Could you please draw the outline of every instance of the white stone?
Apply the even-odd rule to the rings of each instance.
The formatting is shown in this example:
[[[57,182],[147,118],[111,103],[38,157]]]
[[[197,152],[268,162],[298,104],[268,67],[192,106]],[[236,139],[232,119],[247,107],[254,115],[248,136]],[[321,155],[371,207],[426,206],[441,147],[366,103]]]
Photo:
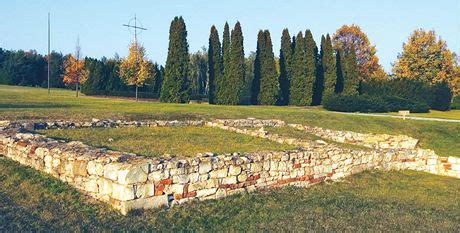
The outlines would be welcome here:
[[[93,178],[86,180],[85,190],[88,192],[98,192],[98,186],[97,179]]]
[[[237,182],[237,177],[235,176],[232,176],[228,177],[222,179],[222,184],[236,184]]]
[[[127,184],[142,183],[146,181],[148,177],[147,173],[143,170],[141,166],[132,166],[118,171],[118,183],[123,184]]]
[[[184,186],[186,185],[183,184],[172,184],[170,190],[173,193],[178,194],[182,194],[184,190]]]
[[[160,171],[155,171],[150,173],[148,176],[148,180],[151,180],[157,182],[161,180],[168,179],[169,177],[169,170],[158,170]]]
[[[211,195],[216,193],[217,189],[218,188],[211,188],[209,189],[205,189],[197,190],[197,197],[203,197]]]
[[[135,198],[135,195],[133,185],[123,185],[115,183],[113,183],[112,186],[113,190],[112,191],[112,196],[113,198],[118,200],[123,201],[131,200]]]
[[[203,163],[199,164],[199,173],[202,174],[208,173],[208,172],[212,170],[212,164],[209,162],[201,162]]]
[[[109,180],[104,178],[99,178],[98,181],[99,192],[104,195],[111,195],[112,193],[112,181]]]
[[[209,174],[211,178],[223,178],[227,176],[228,172],[228,168],[222,168],[224,169],[214,170],[209,173]]]
[[[116,181],[118,177],[118,172],[122,166],[120,163],[110,163],[112,164],[107,164],[104,168],[104,177],[108,179]]]

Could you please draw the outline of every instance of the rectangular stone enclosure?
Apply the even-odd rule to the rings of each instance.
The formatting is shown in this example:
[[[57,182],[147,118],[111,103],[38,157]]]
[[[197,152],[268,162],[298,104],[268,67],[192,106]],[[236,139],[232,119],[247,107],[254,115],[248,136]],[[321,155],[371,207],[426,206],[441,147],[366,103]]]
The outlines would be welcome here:
[[[241,119],[241,120],[187,121],[125,122],[118,121],[62,122],[23,124],[8,122],[0,122],[0,155],[49,174],[66,182],[80,190],[84,193],[109,204],[124,214],[133,209],[145,209],[180,204],[193,200],[203,200],[220,198],[237,193],[244,193],[288,185],[293,185],[305,187],[325,181],[335,181],[364,170],[373,169],[397,170],[408,169],[428,172],[460,178],[460,158],[438,156],[431,150],[417,148],[417,140],[406,136],[363,134],[351,132],[324,130],[317,127],[310,127],[294,124],[290,126],[296,129],[305,130],[328,139],[366,146],[373,150],[356,150],[339,147],[319,141],[309,142],[268,134],[262,127],[286,126],[285,122],[274,120]],[[110,127],[170,127],[189,125],[219,128],[279,142],[300,146],[297,150],[272,152],[234,153],[218,155],[211,153],[200,154],[195,157],[185,158],[147,158],[130,153],[126,153],[88,146],[80,142],[68,142],[51,139],[41,135],[28,132],[25,130],[47,128]],[[251,129],[241,129],[237,127],[248,127]]]

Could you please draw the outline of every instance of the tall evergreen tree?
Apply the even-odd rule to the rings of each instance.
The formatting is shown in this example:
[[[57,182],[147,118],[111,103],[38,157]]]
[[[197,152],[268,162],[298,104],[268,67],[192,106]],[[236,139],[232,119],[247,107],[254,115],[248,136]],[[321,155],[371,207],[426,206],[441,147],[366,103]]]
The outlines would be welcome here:
[[[321,47],[321,57],[322,69],[324,80],[324,90],[322,94],[323,98],[331,95],[335,92],[335,88],[337,80],[336,67],[333,51],[332,43],[329,35],[328,33]]]
[[[254,100],[257,104],[268,105],[272,105],[276,104],[279,98],[280,89],[279,86],[278,75],[275,63],[272,43],[270,34],[268,30],[259,32],[256,59],[254,67],[253,97],[253,102]]]
[[[279,105],[287,105],[289,102],[289,92],[291,67],[293,51],[293,46],[289,32],[287,28],[285,28],[282,33],[281,42],[280,55],[279,59],[280,69],[280,75],[279,79],[280,87],[280,98]]]
[[[354,95],[358,94],[359,79],[358,66],[357,62],[356,53],[353,45],[351,45],[348,54],[345,56],[346,70],[343,83],[343,94],[348,95]]]
[[[318,57],[317,55],[316,73],[316,77],[314,83],[314,89],[312,105],[320,105],[321,103],[322,97],[324,90],[324,81],[323,56],[325,48],[326,38],[322,34],[320,48],[320,53]]]
[[[261,65],[263,53],[262,51],[265,44],[265,38],[263,30],[259,30],[257,40],[256,55],[254,63],[253,72],[253,78],[251,88],[251,104],[255,104],[254,105],[258,104],[258,97],[260,90],[261,69]]]
[[[222,77],[220,81],[216,83],[217,87],[216,88],[216,94],[215,103],[218,104],[226,104],[225,100],[226,98],[227,88],[226,84],[228,80],[228,75],[230,67],[229,63],[230,59],[230,48],[231,44],[229,26],[227,22],[226,22],[224,26],[222,45]]]
[[[222,87],[222,76],[223,72],[222,55],[221,46],[217,30],[214,24],[211,29],[209,40],[208,59],[208,72],[209,76],[208,85],[208,93],[209,103],[214,104],[216,101],[216,95]]]
[[[302,32],[299,32],[295,39],[295,48],[293,57],[292,70],[292,76],[290,80],[290,88],[289,105],[297,105],[299,106],[307,104],[305,95],[306,91],[305,89],[306,85],[305,80],[306,82],[306,65],[305,40],[303,36]]]
[[[344,57],[343,52],[343,50],[337,48],[336,53],[336,78],[335,93],[342,93],[344,84],[344,79],[346,71],[346,66]]]
[[[183,103],[188,102],[190,95],[190,90],[188,76],[187,78],[188,70],[189,56],[188,49],[186,25],[182,17],[175,17],[171,23],[170,30],[168,54],[166,64],[164,82],[161,91],[160,100],[163,102],[168,102]]]
[[[224,66],[225,77],[224,82],[225,90],[220,101],[221,104],[226,104],[235,105],[240,103],[241,99],[242,93],[245,77],[245,65],[243,41],[243,36],[240,23],[238,21],[231,33],[231,39],[228,65],[228,69]]]
[[[311,105],[312,103],[314,85],[314,81],[316,77],[317,54],[318,49],[312,35],[310,30],[306,30],[305,37],[305,50],[306,58],[305,56],[306,70],[305,91],[306,105]]]

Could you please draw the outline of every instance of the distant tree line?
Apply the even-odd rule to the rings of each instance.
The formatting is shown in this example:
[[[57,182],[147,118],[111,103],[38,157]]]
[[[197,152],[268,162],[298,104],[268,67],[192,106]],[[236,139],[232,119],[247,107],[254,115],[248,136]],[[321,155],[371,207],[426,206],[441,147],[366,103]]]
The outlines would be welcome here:
[[[275,56],[271,33],[267,30],[260,30],[257,36],[257,49],[246,57],[243,45],[244,39],[240,21],[232,28],[225,22],[221,41],[217,28],[213,25],[210,31],[208,46],[195,53],[189,53],[186,25],[182,17],[176,17],[171,21],[168,53],[165,67],[148,61],[139,72],[148,76],[133,86],[130,71],[119,67],[124,65],[119,57],[97,59],[86,57],[83,62],[89,76],[81,88],[83,93],[91,95],[133,96],[137,85],[140,98],[158,98],[163,102],[185,103],[192,99],[208,99],[211,104],[233,105],[242,104],[267,105],[290,105],[303,106],[323,104],[328,97],[336,95],[356,96],[364,93],[371,96],[371,90],[378,92],[390,92],[402,98],[414,96],[410,93],[397,94],[397,91],[389,91],[389,86],[402,92],[410,92],[411,90],[398,88],[396,78],[415,79],[428,83],[441,96],[452,96],[458,93],[459,75],[458,58],[448,50],[444,41],[438,40],[433,32],[415,31],[392,69],[397,78],[388,76],[378,63],[375,46],[371,45],[367,37],[358,26],[354,25],[340,27],[332,37],[328,34],[322,36],[318,47],[310,30],[301,31],[292,37],[287,29],[282,30],[280,51]],[[47,87],[47,56],[43,56],[34,51],[11,51],[0,49],[0,84],[35,86]],[[66,84],[62,81],[65,69],[64,64],[70,55],[53,52],[51,56],[51,87],[67,88]],[[423,66],[423,60],[428,60],[436,66]],[[415,57],[416,61],[411,61],[410,57]]]

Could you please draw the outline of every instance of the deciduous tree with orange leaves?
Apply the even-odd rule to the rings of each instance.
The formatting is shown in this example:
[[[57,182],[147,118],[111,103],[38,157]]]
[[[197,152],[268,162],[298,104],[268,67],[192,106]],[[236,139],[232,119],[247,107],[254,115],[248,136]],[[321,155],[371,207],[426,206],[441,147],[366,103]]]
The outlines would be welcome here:
[[[393,73],[397,76],[403,78],[419,79],[434,84],[446,81],[456,95],[459,91],[458,83],[459,75],[455,69],[457,68],[454,61],[454,55],[447,47],[446,42],[437,36],[434,30],[426,31],[422,29],[416,29],[410,36],[407,42],[403,44],[403,50],[393,67]]]
[[[63,64],[64,68],[63,81],[66,85],[75,85],[76,87],[76,97],[78,97],[79,89],[79,85],[85,83],[88,78],[88,72],[85,68],[85,61],[80,59],[81,55],[81,49],[79,45],[79,41],[77,39],[76,51],[74,55],[71,55],[67,57]]]
[[[338,29],[333,36],[333,46],[335,50],[339,50],[343,51],[347,55],[348,55],[352,44],[356,52],[356,56],[358,67],[358,75],[360,80],[366,80],[370,78],[384,78],[387,76],[382,67],[379,63],[379,59],[376,55],[376,50],[375,46],[371,44],[367,36],[361,29],[359,26],[353,24],[351,25],[344,25]]]
[[[133,42],[129,48],[129,52],[128,56],[121,61],[119,68],[119,74],[121,79],[128,85],[134,85],[136,88],[136,101],[138,101],[138,87],[142,86],[151,75],[151,63],[147,60],[144,47],[136,42]]]

